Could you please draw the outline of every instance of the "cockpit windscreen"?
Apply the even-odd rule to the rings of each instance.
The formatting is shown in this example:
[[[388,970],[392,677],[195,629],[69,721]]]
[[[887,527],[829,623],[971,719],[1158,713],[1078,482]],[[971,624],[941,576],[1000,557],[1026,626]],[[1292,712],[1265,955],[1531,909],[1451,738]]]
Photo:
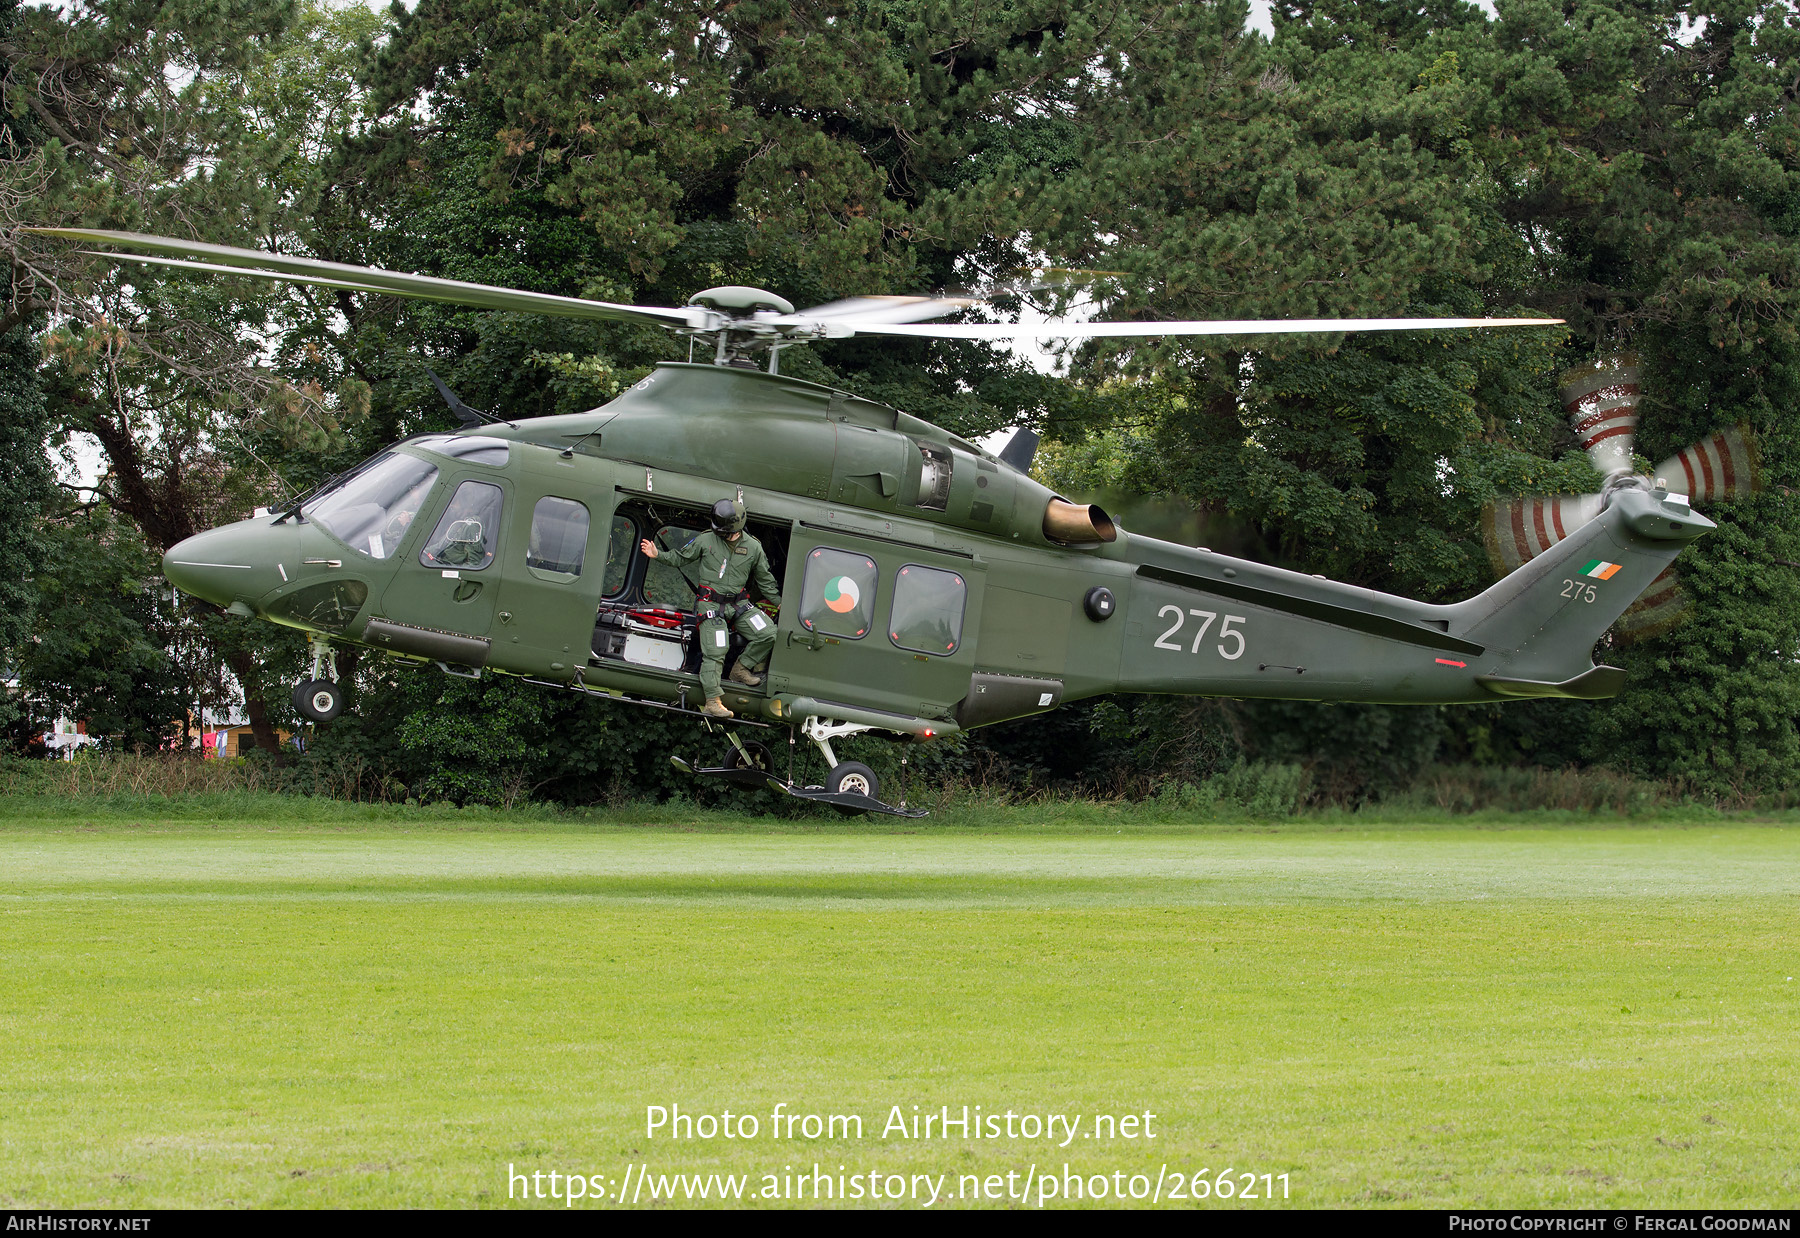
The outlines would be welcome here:
[[[349,546],[376,559],[387,559],[397,550],[430,491],[438,471],[434,466],[414,457],[390,452],[307,504],[304,515]]]

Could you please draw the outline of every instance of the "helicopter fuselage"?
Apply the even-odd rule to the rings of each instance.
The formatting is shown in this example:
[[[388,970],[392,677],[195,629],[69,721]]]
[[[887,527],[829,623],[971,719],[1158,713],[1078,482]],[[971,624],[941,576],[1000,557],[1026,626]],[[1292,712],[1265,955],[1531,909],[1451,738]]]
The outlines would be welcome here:
[[[1436,606],[1130,533],[968,442],[889,407],[785,376],[719,366],[667,364],[602,409],[413,440],[390,449],[285,515],[266,514],[202,534],[169,550],[164,571],[179,588],[242,613],[305,629],[320,641],[360,644],[469,675],[489,671],[647,702],[698,703],[691,584],[638,551],[642,537],[684,538],[717,499],[740,496],[779,576],[783,599],[768,680],[756,689],[729,683],[725,702],[741,716],[785,725],[820,717],[920,737],[945,735],[1111,692],[1425,703],[1488,701],[1511,697],[1612,695],[1623,675],[1590,665],[1592,643],[1685,544],[1712,526],[1672,496],[1627,491],[1572,537],[1478,597]],[[1599,578],[1582,568],[1589,559],[1615,569]]]

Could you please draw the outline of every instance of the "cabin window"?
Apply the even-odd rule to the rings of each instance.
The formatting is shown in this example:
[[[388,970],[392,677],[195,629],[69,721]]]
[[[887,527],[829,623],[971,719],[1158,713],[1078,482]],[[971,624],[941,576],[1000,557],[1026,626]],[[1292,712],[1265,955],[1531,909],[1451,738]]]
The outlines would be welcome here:
[[[963,577],[953,572],[910,564],[901,568],[896,577],[889,638],[899,648],[937,656],[951,656],[960,644],[967,591]]]
[[[609,598],[619,595],[626,587],[633,555],[639,539],[636,522],[629,516],[614,514],[609,535],[608,556],[603,578],[602,595]]]
[[[948,450],[930,443],[913,440],[921,458],[916,506],[922,509],[940,511],[947,510],[953,474],[953,456]]]
[[[398,549],[438,475],[435,466],[409,455],[389,453],[307,504],[302,514],[345,544],[378,560],[390,557]]]
[[[874,561],[863,555],[826,548],[818,548],[810,552],[803,584],[799,616],[801,624],[811,632],[860,640],[871,628],[878,583],[878,570]]]
[[[663,556],[649,562],[646,567],[642,593],[645,601],[652,605],[681,610],[693,610],[697,590],[683,572],[683,568]],[[664,525],[655,533],[654,543],[661,551],[681,548],[701,533],[700,529],[675,525]]]
[[[527,566],[535,570],[575,578],[581,574],[590,525],[589,510],[580,502],[546,496],[537,502],[534,509],[526,560]]]
[[[483,570],[493,560],[504,494],[499,487],[485,482],[465,481],[457,489],[420,556],[421,563],[428,567],[475,571]]]

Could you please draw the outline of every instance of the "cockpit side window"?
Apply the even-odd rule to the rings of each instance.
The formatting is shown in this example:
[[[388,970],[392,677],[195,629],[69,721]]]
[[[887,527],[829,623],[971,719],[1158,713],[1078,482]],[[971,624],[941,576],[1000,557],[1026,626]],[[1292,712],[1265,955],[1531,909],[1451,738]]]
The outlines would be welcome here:
[[[313,500],[304,508],[304,515],[343,543],[376,559],[387,559],[398,549],[436,480],[438,471],[432,464],[408,455],[389,453]]]
[[[500,487],[483,482],[465,481],[459,486],[420,555],[420,561],[424,566],[474,571],[484,569],[494,558],[503,497]]]

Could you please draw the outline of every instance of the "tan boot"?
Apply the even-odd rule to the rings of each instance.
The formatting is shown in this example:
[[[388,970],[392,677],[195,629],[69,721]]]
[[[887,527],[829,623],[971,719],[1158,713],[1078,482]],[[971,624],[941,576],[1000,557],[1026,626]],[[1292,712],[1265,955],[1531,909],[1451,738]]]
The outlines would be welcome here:
[[[706,701],[700,712],[708,716],[722,718],[730,718],[735,716],[723,703],[721,699],[715,697]]]
[[[740,661],[734,665],[728,676],[730,681],[752,687],[759,686],[763,681],[763,676],[747,667]]]

